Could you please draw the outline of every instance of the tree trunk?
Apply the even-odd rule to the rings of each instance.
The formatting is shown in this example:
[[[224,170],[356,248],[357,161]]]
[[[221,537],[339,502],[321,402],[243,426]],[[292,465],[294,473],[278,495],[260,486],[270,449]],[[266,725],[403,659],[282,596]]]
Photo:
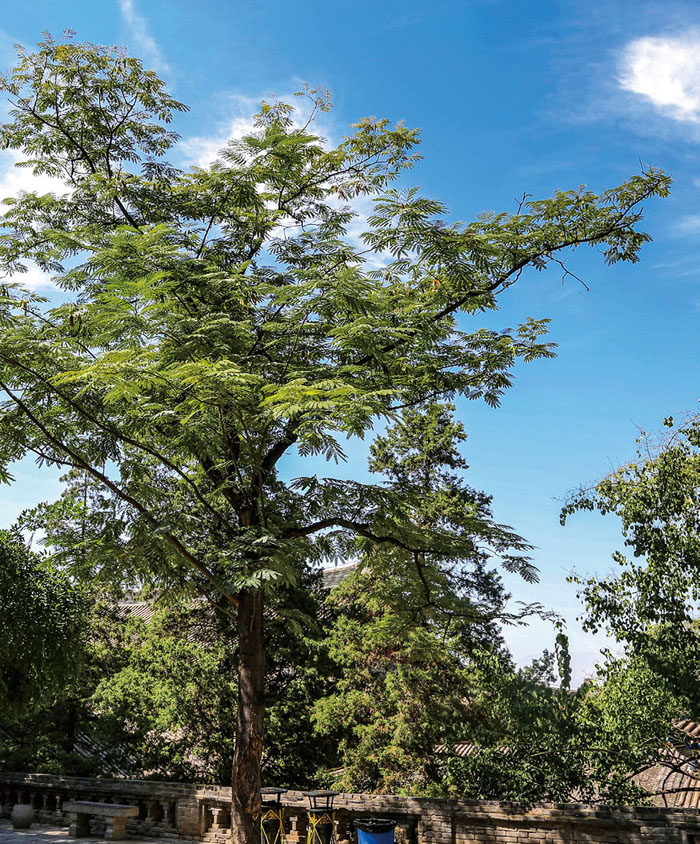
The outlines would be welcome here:
[[[233,844],[260,844],[260,814],[261,762],[265,703],[264,699],[265,655],[263,632],[263,608],[264,598],[262,590],[244,590],[239,594],[238,617],[239,653],[238,682],[239,686],[236,741],[233,763],[231,824]]]

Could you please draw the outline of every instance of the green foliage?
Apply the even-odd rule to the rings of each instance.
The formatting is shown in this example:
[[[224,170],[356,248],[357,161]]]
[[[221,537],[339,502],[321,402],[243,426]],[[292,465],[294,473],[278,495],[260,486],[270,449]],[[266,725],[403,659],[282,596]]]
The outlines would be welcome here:
[[[39,701],[32,711],[18,708],[13,717],[5,710],[0,725],[0,756],[6,769],[95,776],[126,776],[191,782],[200,781],[231,785],[237,694],[237,641],[211,607],[201,600],[183,603],[154,600],[154,612],[148,621],[116,611],[113,604],[97,601],[93,612],[84,616],[85,654],[73,683],[62,688],[53,699]],[[332,756],[332,747],[314,735],[310,717],[314,699],[324,694],[334,675],[315,619],[321,599],[317,575],[304,576],[303,586],[281,591],[269,613],[267,629],[268,671],[267,726],[263,778],[271,782],[287,782],[300,786],[312,785],[317,770],[327,765]],[[307,621],[292,635],[287,618],[292,614]]]
[[[636,461],[621,467],[599,483],[593,490],[582,492],[573,498],[563,513],[563,520],[578,508],[616,514],[621,520],[625,544],[631,550],[631,557],[616,551],[617,572],[605,578],[577,578],[587,610],[586,627],[591,630],[607,629],[635,660],[644,660],[651,671],[691,702],[693,711],[697,711],[700,664],[697,618],[697,603],[700,598],[700,523],[699,519],[700,471],[700,425],[692,419],[657,448],[647,440]]]
[[[246,806],[236,816],[240,830],[255,830],[262,695],[256,692],[262,668],[262,600],[297,582],[305,565],[321,558],[396,549],[392,567],[418,560],[410,592],[419,582],[435,615],[484,617],[475,595],[455,581],[450,562],[466,560],[478,580],[493,581],[482,569],[485,552],[531,580],[534,574],[521,539],[490,519],[485,498],[453,483],[449,495],[430,489],[431,518],[418,522],[416,470],[407,463],[387,486],[309,477],[285,483],[277,470],[286,452],[343,460],[343,439],[367,435],[380,419],[459,395],[497,405],[517,361],[552,356],[545,320],[530,319],[512,331],[490,331],[457,319],[497,307],[498,297],[528,269],[562,266],[560,253],[588,243],[608,261],[635,261],[648,236],[639,230],[641,202],[668,193],[669,178],[653,168],[600,195],[582,188],[523,203],[511,214],[487,215],[472,223],[446,223],[443,204],[390,184],[416,162],[417,131],[366,117],[333,149],[312,133],[314,116],[330,107],[326,93],[311,90],[312,118],[300,128],[288,103],[263,103],[250,136],[230,141],[212,166],[181,172],[163,158],[178,140],[167,124],[184,106],[168,95],[158,77],[118,50],[70,40],[58,43],[47,38],[33,54],[20,49],[18,64],[1,83],[12,104],[11,119],[0,127],[0,145],[23,152],[23,166],[64,179],[62,195],[26,193],[8,200],[0,240],[0,271],[12,278],[0,288],[0,480],[11,481],[10,464],[28,454],[70,471],[64,498],[25,517],[25,524],[46,524],[48,546],[71,571],[116,588],[146,583],[164,591],[206,595],[223,619],[240,620],[238,633],[256,630],[239,657],[253,684],[241,684],[238,737],[248,769],[234,791]],[[55,307],[16,284],[28,261],[35,261],[65,294]],[[347,203],[362,195],[375,200],[359,245],[346,234],[356,212]],[[174,645],[167,655],[177,665],[186,662],[187,646]],[[410,648],[424,648],[418,633]]]
[[[157,612],[149,624],[135,618],[128,625],[128,644],[123,665],[119,671],[102,678],[92,697],[91,706],[97,715],[96,734],[117,754],[126,751],[136,774],[146,773],[157,778],[218,782],[230,779],[232,748],[231,711],[235,712],[236,690],[235,677],[225,643],[206,635],[206,627],[190,617],[199,613],[168,608]]]
[[[476,600],[480,591],[488,593],[486,613],[493,609],[487,604],[501,599],[497,578],[485,568],[489,558],[498,557],[506,569],[520,573],[528,581],[536,580],[536,572],[525,552],[531,548],[523,539],[506,526],[495,523],[490,510],[491,497],[469,487],[458,474],[469,468],[457,448],[467,438],[462,424],[452,418],[454,406],[434,403],[402,412],[384,436],[377,437],[371,448],[370,470],[387,476],[386,493],[402,502],[401,523],[396,525],[408,535],[413,532],[412,541],[392,543],[402,558],[412,557],[412,565],[407,565],[405,559],[401,569],[413,573],[415,591],[419,593],[419,600],[435,613],[449,614],[451,610],[479,617],[479,607],[469,607],[469,600]]]
[[[410,793],[439,793],[442,761],[436,749],[462,739],[471,712],[470,664],[477,652],[502,649],[500,624],[539,609],[531,606],[517,615],[506,610],[507,597],[498,576],[488,564],[506,548],[527,549],[522,539],[492,520],[489,497],[468,487],[457,473],[468,468],[457,447],[466,439],[463,427],[452,418],[451,407],[434,404],[422,411],[406,410],[371,447],[370,468],[387,476],[386,491],[403,495],[405,515],[417,537],[436,531],[459,538],[453,544],[443,543],[419,553],[401,540],[381,549],[369,548],[354,574],[338,587],[328,599],[337,617],[328,634],[329,652],[339,669],[339,678],[331,693],[317,704],[314,718],[320,735],[338,736],[342,773],[333,784],[345,790],[406,791]],[[520,555],[516,568],[527,574],[529,561]]]
[[[123,664],[119,669],[103,676],[90,701],[93,718],[92,730],[103,746],[112,748],[116,763],[131,765],[133,775],[184,781],[202,781],[230,785],[231,779],[238,688],[236,675],[237,639],[222,629],[212,610],[198,601],[187,607],[161,606],[147,624],[138,618],[129,621]],[[328,748],[314,739],[309,716],[314,698],[322,692],[328,680],[325,654],[315,625],[306,626],[304,632],[291,637],[279,614],[267,620],[268,679],[266,745],[262,778],[272,782],[289,782],[299,786],[311,785],[316,770],[326,759]],[[310,616],[316,613],[314,591],[286,593],[287,611],[294,605]],[[118,758],[126,749],[129,760]]]
[[[62,683],[51,696],[42,696],[33,706],[21,705],[10,711],[4,709],[0,721],[0,756],[6,769],[92,776],[129,773],[131,764],[128,747],[110,747],[110,737],[99,731],[95,734],[96,715],[91,699],[100,681],[123,669],[130,642],[130,636],[123,619],[112,603],[95,593],[85,596],[84,610],[80,618],[81,658],[75,663],[68,682]],[[95,737],[100,744],[91,749],[88,743]]]
[[[516,670],[509,657],[501,653],[481,654],[473,662],[470,674],[472,694],[470,718],[463,740],[469,740],[472,745],[471,754],[463,758],[453,757],[446,761],[444,783],[447,793],[481,799],[566,801],[576,798],[589,781],[585,766],[585,751],[573,716],[585,691],[572,692],[558,682],[554,654],[547,651],[527,669]]]
[[[658,685],[645,667],[629,661],[612,662],[597,682],[588,681],[573,692],[561,681],[563,640],[559,640],[559,669],[553,653],[546,652],[528,668],[516,670],[502,654],[481,657],[474,661],[470,684],[474,690],[469,734],[474,747],[467,758],[452,757],[446,763],[443,781],[446,794],[477,799],[624,804],[644,804],[651,798],[633,777],[652,765],[665,764],[671,724],[683,710],[683,703],[668,688]]]
[[[316,704],[313,716],[319,736],[337,738],[342,771],[330,784],[347,791],[383,791],[397,793],[426,793],[435,787],[439,779],[439,762],[435,748],[443,741],[456,739],[466,708],[464,697],[466,674],[460,659],[460,643],[457,637],[445,639],[436,631],[414,624],[402,630],[397,629],[397,615],[389,597],[399,586],[399,577],[388,583],[367,567],[339,588],[333,602],[340,614],[328,636],[330,657],[337,663],[339,677],[332,690]]]
[[[642,772],[648,768],[657,765],[667,768],[669,772],[681,769],[687,775],[691,770],[669,752],[671,744],[679,741],[680,736],[675,732],[674,723],[688,712],[689,700],[677,693],[673,683],[666,682],[653,671],[645,659],[636,657],[614,659],[609,656],[601,672],[601,682],[590,690],[582,716],[594,741],[593,749],[602,748],[593,755],[594,776],[608,784],[609,791],[614,795],[629,795],[630,774]],[[619,796],[617,802],[624,802]]]
[[[571,579],[579,584],[586,609],[584,627],[593,632],[605,629],[622,649],[623,657],[607,652],[600,673],[600,685],[591,688],[582,717],[609,756],[608,772],[611,794],[627,786],[630,774],[659,763],[671,771],[681,770],[669,747],[683,738],[674,734],[673,723],[682,718],[696,718],[700,710],[700,670],[697,610],[700,563],[698,491],[700,487],[700,427],[694,418],[677,427],[673,417],[666,417],[664,427],[676,429],[657,444],[641,433],[637,459],[619,468],[592,488],[575,494],[562,511],[562,523],[579,509],[619,516],[628,554],[618,551],[613,554],[616,570],[605,578],[577,576]],[[588,763],[601,779],[606,768],[603,755]]]
[[[43,697],[52,697],[78,672],[83,656],[82,626],[86,608],[83,596],[62,573],[54,569],[47,560],[28,550],[21,537],[7,531],[0,531],[0,617],[4,620],[0,640],[0,703],[5,713],[35,707]]]
[[[568,639],[559,623],[553,653],[547,652],[528,669],[516,670],[503,647],[499,624],[520,619],[506,610],[506,595],[488,563],[504,546],[522,548],[522,540],[491,520],[488,497],[467,487],[456,472],[467,468],[456,447],[466,437],[445,406],[431,406],[420,413],[409,410],[372,445],[371,467],[388,475],[387,487],[400,486],[416,530],[430,531],[438,523],[445,534],[453,532],[472,539],[472,554],[459,556],[443,545],[433,553],[413,554],[399,545],[367,554],[356,574],[335,591],[332,601],[339,616],[329,636],[330,652],[340,667],[340,678],[331,695],[317,705],[315,717],[320,732],[339,735],[342,771],[333,784],[344,789],[395,791],[484,799],[639,803],[649,799],[633,777],[653,764],[668,764],[668,739],[673,721],[687,711],[687,699],[677,695],[677,684],[659,682],[644,660],[609,658],[599,677],[572,691]],[[471,751],[464,757],[451,755],[452,744],[469,742]],[[543,609],[536,606],[522,609],[520,617]],[[524,572],[527,559],[520,558],[518,569]]]
[[[0,443],[2,467],[28,453],[88,475],[106,499],[102,529],[120,550],[109,574],[117,579],[154,578],[171,585],[187,580],[205,591],[233,595],[240,589],[293,581],[298,557],[347,551],[358,535],[384,542],[387,531],[410,530],[402,518],[402,497],[358,484],[305,479],[296,486],[279,483],[275,467],[288,448],[342,460],[341,436],[361,436],[398,406],[458,394],[497,403],[515,361],[551,355],[551,345],[541,341],[546,321],[530,320],[512,333],[459,330],[455,316],[496,307],[496,297],[529,266],[542,270],[563,249],[586,243],[602,248],[608,260],[634,260],[647,235],[637,232],[640,201],[667,192],[668,178],[653,169],[604,194],[568,192],[466,225],[443,223],[441,203],[385,187],[416,160],[417,132],[379,120],[364,120],[333,150],[294,123],[291,105],[264,102],[251,136],[231,141],[211,167],[180,172],[160,158],[178,139],[164,124],[185,107],[171,98],[153,73],[115,49],[47,40],[33,54],[21,50],[18,65],[3,82],[14,107],[0,134],[3,146],[24,151],[25,166],[66,180],[63,196],[26,194],[9,201],[0,247],[0,268],[20,273],[27,259],[53,273],[55,283],[72,296],[65,304],[47,309],[41,299],[7,283],[0,304],[3,332],[0,342],[0,387],[5,393]],[[354,211],[337,203],[360,195],[377,197],[360,249],[345,236]],[[329,108],[326,94],[310,91],[314,112]],[[380,271],[371,261],[377,250],[393,256]],[[436,536],[408,537],[420,547],[442,540]],[[109,528],[117,514],[119,534]]]

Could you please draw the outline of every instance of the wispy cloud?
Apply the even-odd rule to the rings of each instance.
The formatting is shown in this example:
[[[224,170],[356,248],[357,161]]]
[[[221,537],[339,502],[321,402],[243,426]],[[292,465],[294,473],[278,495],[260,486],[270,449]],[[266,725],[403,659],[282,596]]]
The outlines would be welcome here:
[[[51,193],[64,193],[69,192],[69,188],[62,180],[46,175],[37,175],[29,167],[17,167],[18,163],[24,160],[28,157],[15,150],[10,150],[0,153],[0,202],[7,198],[13,198],[22,192],[35,192],[40,194]],[[5,209],[0,206],[0,215]]]
[[[206,168],[219,158],[219,153],[226,147],[228,140],[241,138],[254,131],[254,115],[259,109],[261,98],[232,93],[224,96],[222,111],[226,114],[213,131],[205,135],[183,137],[178,146],[178,152],[184,165]]]
[[[11,275],[0,276],[3,281],[15,283],[28,290],[35,291],[42,291],[46,292],[57,289],[50,275],[41,270],[37,265],[32,262],[24,262],[26,266],[26,272],[19,273],[15,273]]]
[[[220,157],[220,153],[231,139],[239,139],[255,131],[254,115],[258,112],[263,99],[270,101],[277,99],[294,105],[293,124],[299,128],[307,125],[314,106],[309,99],[296,97],[291,92],[278,96],[271,94],[259,97],[229,92],[220,98],[222,112],[226,115],[212,132],[206,135],[184,137],[178,145],[179,164],[185,167],[192,166],[207,168]],[[356,250],[364,252],[367,248],[361,236],[368,228],[367,218],[373,211],[374,205],[371,197],[360,196],[347,202],[334,198],[327,199],[330,205],[337,208],[350,206],[356,215],[347,226],[346,239]],[[319,136],[325,147],[332,148],[344,133],[344,129],[333,120],[333,113],[317,113],[309,128],[310,132]],[[392,259],[389,253],[368,252],[366,267],[370,269],[379,269],[389,264]],[[291,236],[297,231],[294,226],[286,227],[282,221],[269,235],[270,239]]]
[[[700,124],[700,32],[693,30],[685,34],[672,36],[644,37],[633,40],[625,48],[622,55],[618,80],[622,89],[641,96],[665,115],[675,120]]]
[[[292,118],[294,125],[298,128],[305,126],[310,118],[313,106],[309,98],[294,96],[293,89],[282,95],[271,94],[255,96],[233,92],[219,95],[218,111],[223,115],[216,126],[209,134],[185,137],[179,143],[178,148],[182,164],[203,167],[209,166],[217,159],[229,140],[241,138],[255,131],[254,117],[259,111],[262,100],[270,102],[277,100],[293,104],[295,108]],[[334,144],[335,128],[328,114],[318,114],[309,130],[325,139],[326,145]]]
[[[146,63],[159,72],[166,73],[170,71],[170,66],[165,58],[159,45],[150,32],[147,20],[138,12],[134,0],[118,0],[121,15],[124,22],[129,31],[133,46],[137,48]]]
[[[700,214],[690,214],[682,217],[676,222],[675,229],[676,233],[687,235],[691,234],[694,235],[700,234]]]
[[[25,158],[19,152],[12,150],[0,153],[0,203],[7,198],[15,198],[23,192],[35,192],[39,194],[52,193],[60,194],[69,192],[69,188],[59,179],[44,175],[35,175],[30,168],[16,167],[17,163]],[[46,290],[54,286],[49,275],[45,273],[32,263],[27,262],[27,273],[18,273],[11,277],[2,277],[8,280],[20,283],[23,287],[35,290],[41,289]],[[0,219],[7,209],[7,206],[0,204]]]

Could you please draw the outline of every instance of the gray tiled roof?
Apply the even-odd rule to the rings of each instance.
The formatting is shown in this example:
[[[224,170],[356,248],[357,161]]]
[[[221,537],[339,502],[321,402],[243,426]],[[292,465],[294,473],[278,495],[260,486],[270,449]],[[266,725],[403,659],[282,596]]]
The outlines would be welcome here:
[[[323,570],[323,584],[324,588],[329,590],[334,588],[339,585],[342,581],[356,569],[357,563],[353,562],[348,564],[343,565],[332,568],[327,568]]]
[[[700,723],[689,719],[684,719],[673,723],[673,727],[687,737],[687,742],[669,736],[669,743],[665,751],[666,764],[662,761],[658,764],[650,767],[635,776],[633,781],[650,793],[654,805],[672,808],[700,809],[700,754],[698,748],[700,741]],[[468,742],[459,742],[451,746],[439,745],[436,749],[437,754],[464,758],[477,756],[482,748]],[[507,756],[510,752],[506,746],[498,749]]]
[[[131,598],[119,602],[117,608],[119,615],[124,618],[142,618],[147,624],[151,619],[155,610],[155,602]],[[323,570],[323,587],[328,590],[335,588],[350,574],[355,570],[357,564],[354,562]]]

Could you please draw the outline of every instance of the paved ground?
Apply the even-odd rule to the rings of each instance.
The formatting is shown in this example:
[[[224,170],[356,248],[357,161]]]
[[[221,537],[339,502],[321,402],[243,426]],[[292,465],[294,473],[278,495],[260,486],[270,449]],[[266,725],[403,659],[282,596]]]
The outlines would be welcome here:
[[[76,844],[77,840],[86,844],[91,844],[98,842],[105,844],[104,839],[93,837],[77,839],[69,837],[67,827],[56,827],[34,823],[29,830],[14,830],[9,820],[0,820],[0,844],[70,844]],[[183,844],[183,841],[158,838],[160,839],[144,839],[128,837],[129,844]]]

